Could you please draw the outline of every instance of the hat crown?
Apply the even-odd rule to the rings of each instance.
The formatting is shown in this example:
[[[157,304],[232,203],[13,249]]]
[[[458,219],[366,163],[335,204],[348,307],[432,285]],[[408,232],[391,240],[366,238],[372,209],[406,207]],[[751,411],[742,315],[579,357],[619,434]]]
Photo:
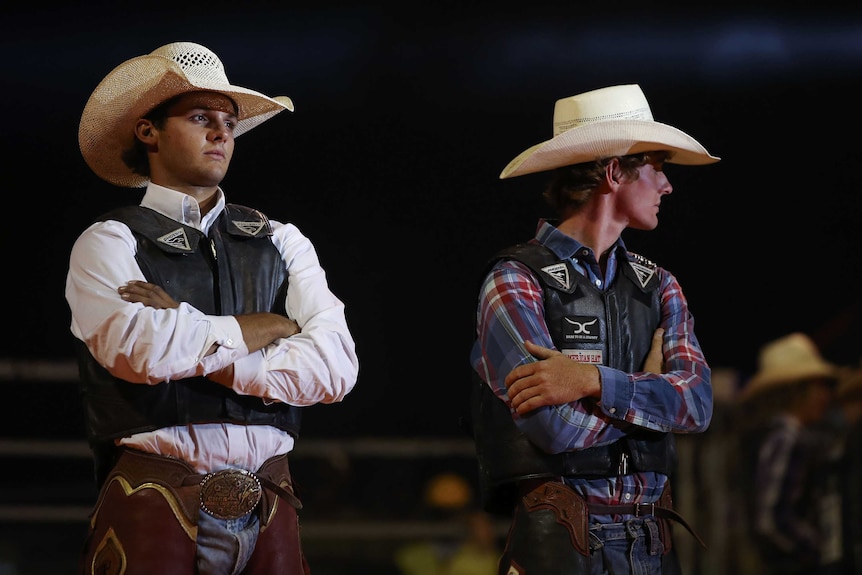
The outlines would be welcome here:
[[[757,396],[765,390],[774,389],[778,386],[789,385],[809,380],[822,378],[833,380],[836,376],[836,367],[822,357],[814,341],[801,332],[795,332],[770,342],[762,347],[758,356],[758,371],[752,376],[742,394],[741,399],[747,400]]]
[[[583,125],[598,122],[620,120],[638,120],[653,121],[653,115],[642,89],[636,84],[609,86],[558,100],[555,104],[553,123],[554,137],[573,128]]]
[[[769,371],[777,369],[788,370],[798,368],[801,373],[806,373],[811,366],[822,367],[825,363],[813,341],[803,333],[793,333],[770,343],[763,347],[759,355],[759,363],[761,371]]]
[[[161,47],[152,52],[151,55],[163,57],[176,63],[193,83],[198,85],[217,84],[229,84],[223,64],[216,54],[202,45],[190,42],[176,42]]]

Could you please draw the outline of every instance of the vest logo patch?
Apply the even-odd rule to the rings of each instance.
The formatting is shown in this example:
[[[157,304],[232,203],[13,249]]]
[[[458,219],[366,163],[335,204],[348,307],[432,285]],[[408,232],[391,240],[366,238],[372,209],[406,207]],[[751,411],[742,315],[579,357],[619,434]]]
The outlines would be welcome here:
[[[569,358],[581,363],[598,364],[603,364],[603,350],[590,350],[568,349],[564,349],[560,352]]]
[[[561,285],[565,289],[567,290],[571,287],[570,278],[568,269],[564,262],[551,265],[540,269],[549,276],[550,276]]]
[[[598,318],[590,316],[568,316],[563,318],[564,322],[562,328],[564,343],[575,342],[581,342],[596,343],[600,341],[600,327]]]
[[[645,288],[648,283],[652,278],[655,273],[654,268],[648,267],[638,263],[631,261],[629,263],[631,267],[634,271],[640,283],[642,288]]]
[[[233,221],[233,224],[242,231],[247,234],[252,236],[256,236],[259,231],[264,227],[265,223],[261,221]]]
[[[158,241],[174,248],[181,249],[187,251],[191,251],[191,249],[188,238],[183,228],[179,228],[156,239]]]

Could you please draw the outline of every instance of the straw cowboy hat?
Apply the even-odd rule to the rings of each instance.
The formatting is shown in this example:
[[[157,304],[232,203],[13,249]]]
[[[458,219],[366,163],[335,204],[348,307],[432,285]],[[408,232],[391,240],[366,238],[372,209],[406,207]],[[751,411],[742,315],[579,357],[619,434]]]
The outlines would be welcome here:
[[[718,162],[720,158],[713,156],[695,139],[678,129],[655,121],[646,99],[638,84],[609,86],[556,101],[554,112],[552,138],[529,148],[512,160],[499,176],[503,179],[609,157],[659,150],[670,150],[674,155],[666,162],[689,165],[702,165]]]
[[[824,379],[835,380],[838,374],[837,367],[823,359],[813,341],[806,334],[795,332],[764,345],[758,356],[758,370],[750,379],[747,385],[743,390],[740,399],[745,401],[764,392],[781,386],[813,379]]]
[[[230,84],[221,61],[213,52],[201,45],[189,42],[175,42],[161,47],[149,54],[125,61],[109,73],[99,84],[89,98],[83,111],[79,127],[79,145],[85,161],[98,176],[118,186],[131,187],[144,187],[149,179],[132,172],[122,160],[122,153],[133,146],[135,122],[164,101],[181,94],[196,91],[209,91],[221,93],[231,98],[238,106],[238,120],[234,133],[236,137],[252,129],[285,109],[293,111],[294,107],[290,98],[283,96],[272,98],[252,90]]]

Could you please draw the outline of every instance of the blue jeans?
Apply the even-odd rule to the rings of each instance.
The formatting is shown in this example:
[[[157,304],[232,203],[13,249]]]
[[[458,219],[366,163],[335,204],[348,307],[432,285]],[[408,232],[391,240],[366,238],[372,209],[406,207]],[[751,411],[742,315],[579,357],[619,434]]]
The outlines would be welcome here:
[[[258,538],[260,525],[257,512],[252,512],[237,519],[225,520],[216,518],[201,509],[198,518],[198,532],[196,542],[196,561],[199,575],[237,575],[244,569],[250,558]]]
[[[667,560],[670,556],[663,556],[664,546],[660,539],[658,523],[652,517],[632,519],[622,523],[594,524],[589,528],[591,563],[591,575],[619,575],[623,574],[640,575],[661,575],[663,571],[663,559]]]

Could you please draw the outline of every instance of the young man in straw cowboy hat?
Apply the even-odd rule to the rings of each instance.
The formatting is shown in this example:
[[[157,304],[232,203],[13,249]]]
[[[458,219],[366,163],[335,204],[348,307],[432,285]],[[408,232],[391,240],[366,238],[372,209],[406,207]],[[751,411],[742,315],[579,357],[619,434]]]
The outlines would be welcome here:
[[[499,574],[672,573],[680,569],[671,550],[670,519],[686,523],[672,508],[668,477],[677,462],[673,434],[704,432],[710,423],[713,406],[710,371],[694,332],[694,321],[676,277],[651,261],[627,250],[620,234],[627,228],[650,230],[657,226],[660,202],[673,190],[664,169],[667,164],[703,165],[719,161],[693,138],[674,127],[655,121],[639,85],[617,85],[557,100],[554,113],[554,136],[516,156],[504,169],[500,178],[552,171],[544,196],[557,213],[557,221],[540,220],[534,240],[501,251],[489,265],[479,293],[476,339],[470,359],[480,381],[474,386],[473,425],[486,508],[512,514],[512,522]]]
[[[820,573],[826,532],[823,528],[829,518],[821,513],[831,442],[824,433],[816,431],[831,407],[838,374],[837,367],[823,359],[813,340],[801,332],[794,332],[767,343],[759,351],[757,371],[747,382],[738,399],[742,410],[740,421],[740,453],[746,476],[742,482],[746,516],[750,530],[749,537],[761,568],[759,572],[783,575]]]
[[[220,185],[232,160],[235,138],[294,105],[288,97],[273,98],[228,82],[221,60],[204,45],[177,41],[118,65],[95,89],[83,110],[79,131],[80,152],[96,175],[119,187],[146,188],[140,205],[121,208],[102,215],[77,238],[71,253],[65,294],[72,313],[71,330],[77,339],[83,399],[100,492],[92,515],[80,572],[90,574],[292,574],[308,572],[299,537],[297,511],[301,507],[286,462],[299,431],[302,406],[342,401],[355,385],[359,366],[341,302],[330,290],[312,243],[293,225],[278,222],[249,207],[228,202]]]

